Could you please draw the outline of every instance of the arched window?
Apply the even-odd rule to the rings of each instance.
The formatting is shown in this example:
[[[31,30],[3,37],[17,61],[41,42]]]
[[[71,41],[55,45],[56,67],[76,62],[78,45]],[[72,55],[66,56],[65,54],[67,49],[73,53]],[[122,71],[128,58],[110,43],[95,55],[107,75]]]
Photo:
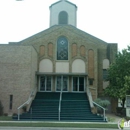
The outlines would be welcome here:
[[[68,16],[67,12],[63,11],[62,10],[59,14],[59,24],[68,24]]]
[[[77,56],[78,49],[77,44],[73,43],[72,46],[72,57]]]
[[[62,36],[58,38],[57,43],[57,60],[68,60],[68,40],[63,36]]]
[[[48,45],[48,56],[53,57],[53,45],[54,44],[50,43]]]
[[[94,64],[94,52],[91,48],[88,52],[88,70],[89,78],[93,79],[94,77],[94,67],[95,69]]]
[[[86,53],[86,50],[85,46],[81,45],[80,48],[80,55],[84,57],[85,57]]]
[[[41,45],[40,48],[40,56],[43,56],[45,53],[45,46]]]

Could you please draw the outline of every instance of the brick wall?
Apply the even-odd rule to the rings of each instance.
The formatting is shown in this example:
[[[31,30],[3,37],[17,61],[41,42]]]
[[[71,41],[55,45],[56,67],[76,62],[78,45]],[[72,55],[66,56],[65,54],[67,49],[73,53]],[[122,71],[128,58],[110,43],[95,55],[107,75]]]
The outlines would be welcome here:
[[[34,74],[37,69],[37,56],[36,52],[33,48],[32,46],[15,46],[5,45],[1,45],[0,48],[0,100],[1,100],[4,107],[4,113],[12,114],[13,113],[17,113],[17,108],[28,99],[30,92],[35,83],[34,78],[35,75]],[[13,100],[12,111],[9,107],[10,101],[10,95],[13,95]]]
[[[75,59],[81,59],[85,62],[86,66],[86,73],[87,73],[94,76],[91,77],[94,78],[94,85],[90,87],[94,88],[93,89],[93,95],[94,99],[99,93],[99,95],[102,94],[103,90],[103,86],[102,69],[102,63],[104,59],[108,58],[108,53],[110,56],[110,61],[113,61],[115,56],[114,54],[116,53],[117,49],[117,44],[109,44],[91,35],[72,26],[68,25],[63,25],[65,26],[60,25],[58,26],[54,26],[33,36],[22,41],[19,43],[26,45],[33,45],[37,52],[40,53],[39,50],[40,46],[44,46],[45,48],[44,52],[44,56],[40,56],[39,59],[39,61],[45,58],[49,58],[53,63],[55,69],[56,57],[56,49],[57,51],[56,45],[58,37],[63,36],[64,36],[68,39],[69,43],[69,63],[70,69],[72,65],[72,64]],[[88,57],[88,53],[90,49],[93,50],[94,56],[93,58],[94,64],[93,66],[90,66],[90,71],[89,68]],[[53,47],[53,49],[51,53],[51,49],[48,48],[49,43],[51,43]],[[52,55],[54,56],[48,56],[48,53]],[[92,73],[92,68],[94,69]],[[49,49],[49,53],[48,51]],[[71,69],[70,70],[71,73]]]

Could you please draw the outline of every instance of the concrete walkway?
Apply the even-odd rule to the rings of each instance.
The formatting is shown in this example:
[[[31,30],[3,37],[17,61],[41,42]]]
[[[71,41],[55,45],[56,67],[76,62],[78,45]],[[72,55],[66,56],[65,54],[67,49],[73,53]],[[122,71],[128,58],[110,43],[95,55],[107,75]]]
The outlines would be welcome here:
[[[119,123],[117,122],[122,118],[120,117],[119,117],[114,114],[106,114],[106,118],[107,117],[109,122],[107,123],[113,123],[111,122],[115,123]]]

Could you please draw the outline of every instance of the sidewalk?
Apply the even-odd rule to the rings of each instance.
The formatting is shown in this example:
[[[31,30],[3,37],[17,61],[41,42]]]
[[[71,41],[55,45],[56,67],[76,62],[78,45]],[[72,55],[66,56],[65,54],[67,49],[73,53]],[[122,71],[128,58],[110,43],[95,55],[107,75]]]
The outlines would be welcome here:
[[[118,121],[122,118],[118,116],[117,116],[114,114],[106,114],[106,116],[108,119],[108,123],[118,123]]]

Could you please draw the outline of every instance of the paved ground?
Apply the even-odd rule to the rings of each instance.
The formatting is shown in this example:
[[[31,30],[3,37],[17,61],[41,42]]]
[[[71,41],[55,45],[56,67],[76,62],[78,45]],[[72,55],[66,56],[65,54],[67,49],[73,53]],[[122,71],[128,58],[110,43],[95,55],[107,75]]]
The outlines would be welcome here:
[[[122,118],[118,116],[117,116],[114,114],[106,114],[106,116],[109,120],[109,122],[119,123],[117,122]]]

